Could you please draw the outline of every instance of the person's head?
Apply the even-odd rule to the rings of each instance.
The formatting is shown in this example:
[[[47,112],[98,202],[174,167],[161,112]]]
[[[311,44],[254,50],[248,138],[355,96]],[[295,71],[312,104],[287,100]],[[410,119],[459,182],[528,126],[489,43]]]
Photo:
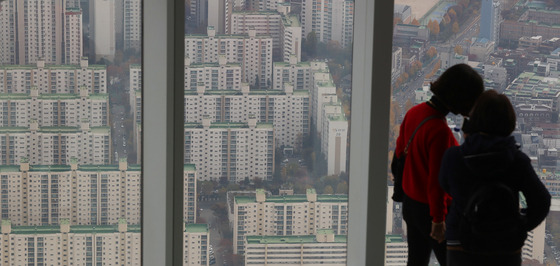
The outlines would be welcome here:
[[[431,83],[430,89],[436,97],[440,99],[452,113],[457,114],[468,115],[477,98],[484,90],[483,80],[477,72],[469,66],[465,64],[457,64],[447,69],[438,79]]]
[[[506,95],[497,93],[495,90],[489,90],[484,92],[483,92],[476,102],[470,114],[469,123],[469,129],[473,134],[478,132],[498,136],[508,136],[515,130],[516,118],[515,112],[511,103]]]

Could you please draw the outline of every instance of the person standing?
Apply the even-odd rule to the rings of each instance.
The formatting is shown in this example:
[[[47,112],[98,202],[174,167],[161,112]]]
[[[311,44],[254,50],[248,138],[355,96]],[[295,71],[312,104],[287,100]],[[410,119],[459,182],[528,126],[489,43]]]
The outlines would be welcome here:
[[[444,117],[450,112],[456,114],[467,115],[478,97],[484,90],[483,81],[479,74],[469,66],[465,64],[458,64],[447,69],[436,81],[432,82],[430,87],[433,97],[427,102],[416,105],[407,112],[400,127],[399,136],[397,140],[395,152],[399,156],[403,153],[408,141],[417,127],[418,129],[408,147],[408,152],[403,171],[402,186],[405,195],[403,201],[403,215],[407,228],[408,256],[408,265],[428,265],[432,249],[440,264],[445,266],[446,260],[446,252],[444,240],[445,222],[449,198],[439,185],[438,178],[441,160],[445,151],[450,147],[458,145]],[[419,127],[418,127],[428,117],[432,117]]]
[[[447,254],[448,265],[522,265],[521,249],[527,232],[538,226],[547,216],[551,202],[551,197],[548,191],[536,174],[527,155],[520,151],[514,138],[511,134],[515,128],[516,122],[515,112],[507,96],[500,94],[493,90],[483,92],[472,110],[468,123],[464,125],[463,129],[467,136],[464,143],[460,146],[448,149],[443,158],[439,177],[440,183],[444,190],[452,196],[453,200],[446,222]],[[480,184],[491,184],[487,182],[498,182],[508,187],[512,196],[513,211],[517,213],[520,191],[524,195],[527,208],[522,210],[523,215],[513,216],[507,220],[516,223],[516,233],[507,232],[503,239],[498,239],[500,245],[492,245],[487,248],[495,250],[472,251],[467,249],[461,239],[466,240],[472,238],[472,234],[464,233],[465,215],[473,201],[472,194],[480,195]],[[496,212],[508,206],[491,208]],[[491,232],[500,230],[500,228],[490,228]],[[475,248],[482,249],[487,249],[480,244]],[[482,242],[488,244],[489,239]]]

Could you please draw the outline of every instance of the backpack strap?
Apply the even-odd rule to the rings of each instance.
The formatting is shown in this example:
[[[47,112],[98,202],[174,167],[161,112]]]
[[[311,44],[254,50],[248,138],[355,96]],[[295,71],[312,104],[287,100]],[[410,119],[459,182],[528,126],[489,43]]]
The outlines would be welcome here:
[[[428,117],[427,117],[416,127],[408,141],[406,146],[405,147],[403,154],[406,156],[407,155],[409,146],[412,140],[416,133],[423,124],[429,120],[436,118],[437,118],[437,115],[433,115]]]

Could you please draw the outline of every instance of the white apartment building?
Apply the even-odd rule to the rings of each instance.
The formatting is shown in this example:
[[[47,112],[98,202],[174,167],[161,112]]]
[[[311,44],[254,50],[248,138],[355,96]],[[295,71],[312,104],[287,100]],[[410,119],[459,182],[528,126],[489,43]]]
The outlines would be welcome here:
[[[292,54],[287,61],[283,62],[274,62],[273,67],[273,84],[272,89],[276,90],[280,90],[284,88],[284,83],[289,82],[294,86],[294,90],[310,90],[313,86],[313,73],[310,62],[299,62],[299,61],[296,55]]]
[[[81,34],[82,26],[82,15],[79,9],[74,8],[66,9],[66,0],[41,0],[29,1],[9,0],[0,2],[0,24],[4,26],[0,30],[0,64],[15,65],[24,65],[33,64],[40,60],[44,60],[50,64],[72,64],[79,61],[82,54],[82,37],[76,38],[77,34]]]
[[[90,127],[88,122],[82,122],[80,127],[43,127],[39,128],[37,121],[32,120],[29,127],[0,127],[0,165],[15,165],[25,158],[32,164],[47,165],[62,165],[69,164],[71,158],[77,158],[80,164],[109,164],[112,158],[111,154],[110,127]]]
[[[231,16],[231,26],[226,27],[226,34],[237,34],[248,35],[250,30],[253,28],[258,36],[270,36],[273,40],[273,58],[281,58],[287,62],[289,55],[293,54],[297,56],[298,61],[301,60],[301,25],[299,21],[299,17],[294,15],[289,15],[290,9],[289,4],[279,6],[278,11],[275,9],[272,11],[234,11]]]
[[[323,122],[321,133],[321,148],[327,162],[327,175],[338,175],[342,172],[346,172],[348,140],[348,123],[341,102],[331,102],[323,104],[323,111],[322,118]]]
[[[303,31],[303,38],[307,38],[307,35],[312,32],[315,32],[317,38],[320,42],[337,41],[343,48],[352,44],[353,34],[354,0],[336,0],[328,1],[302,0],[301,20]]]
[[[139,224],[141,220],[141,166],[126,163],[126,158],[121,158],[118,165],[78,165],[75,159],[68,165],[31,165],[27,162],[23,162],[18,165],[0,165],[0,198],[4,200],[0,206],[1,219],[9,219],[13,225],[23,226],[58,225],[62,220],[67,220],[73,225],[100,225],[117,224],[122,217],[132,224]],[[184,220],[188,223],[194,223],[196,218],[197,199],[196,194],[196,170],[194,165],[184,165],[184,197],[185,201]]]
[[[391,75],[391,83],[395,82],[397,78],[401,75],[403,68],[402,49],[403,48],[394,46],[392,50],[392,54]]]
[[[225,91],[205,90],[201,85],[197,92],[185,92],[185,123],[202,123],[206,117],[212,122],[225,123],[247,123],[252,116],[260,123],[271,123],[274,129],[275,147],[289,146],[297,149],[301,148],[303,138],[309,135],[310,124],[309,113],[309,92],[305,90],[294,91],[290,83],[285,83],[285,88],[281,90],[250,90],[247,84],[242,85],[241,91]]]
[[[207,118],[203,119],[202,123],[185,123],[185,163],[196,165],[198,180],[219,180],[226,177],[229,182],[239,182],[248,178],[252,180],[258,177],[265,180],[271,180],[274,169],[274,130],[271,123],[257,123],[257,119],[250,117],[247,123],[235,123],[231,122],[213,123]]]
[[[272,80],[272,48],[273,38],[266,36],[257,36],[255,30],[250,30],[248,35],[216,35],[216,30],[212,27],[208,27],[206,35],[185,35],[185,56],[189,58],[192,63],[217,63],[220,55],[226,55],[227,63],[239,63],[242,67],[242,81],[258,87],[270,87]]]
[[[116,4],[115,0],[97,0],[93,1],[89,1],[90,36],[91,43],[90,48],[94,48],[95,60],[97,61],[103,58],[112,61],[114,58],[116,50]],[[90,57],[94,55],[90,53]]]
[[[308,189],[306,195],[266,196],[264,189],[257,189],[256,196],[236,196],[233,203],[228,205],[229,209],[233,204],[233,210],[230,209],[233,231],[233,254],[245,254],[245,236],[267,236],[314,235],[321,229],[332,229],[336,235],[347,235],[348,208],[348,195],[317,195],[314,189]]]
[[[545,234],[546,220],[541,223],[541,224],[531,231],[528,232],[528,236],[526,240],[522,249],[522,258],[529,260],[535,260],[542,264],[546,262],[544,260],[546,240],[545,239]]]
[[[183,195],[184,203],[184,220],[187,224],[191,224],[196,222],[197,198],[197,179],[196,175],[197,173],[195,165],[189,164],[184,164],[184,171],[183,175],[184,181],[184,197]]]
[[[141,30],[142,9],[141,0],[124,0],[124,7],[123,30],[123,36],[124,50],[133,49],[137,51],[141,51],[142,35],[141,37],[142,30]]]
[[[285,1],[283,0],[245,0],[246,5],[248,10],[267,11],[272,10],[276,10],[278,5],[283,3]]]
[[[116,225],[77,226],[71,225],[66,220],[58,226],[12,226],[9,220],[2,220],[0,243],[1,265],[141,265],[141,225],[127,225],[126,220],[122,220]]]
[[[192,63],[191,59],[185,57],[185,79],[184,77],[185,90],[197,90],[197,87],[203,84],[206,90],[240,90],[242,81],[242,66],[237,63],[227,63],[226,55],[218,55],[218,63]]]
[[[269,236],[245,236],[245,243],[246,248],[245,257],[245,265],[267,265],[271,266],[292,265],[322,265],[347,266],[347,235],[335,235],[333,229],[319,229],[315,235]]]
[[[32,66],[22,65],[6,65],[0,66],[0,93],[30,93],[33,87],[39,88],[39,94],[58,93],[80,93],[80,88],[84,87],[88,88],[89,94],[107,93],[107,73],[105,65],[89,65],[87,58],[81,58],[79,65],[46,65],[44,61],[40,60],[35,63],[37,64]]]
[[[408,250],[408,245],[406,241],[404,241],[401,235],[385,235],[385,265],[390,266],[407,266]]]
[[[29,94],[0,94],[0,126],[7,127],[30,127],[30,120],[36,120],[40,127],[51,127],[55,126],[68,127],[76,127],[80,125],[83,120],[90,121],[90,125],[94,127],[107,126],[109,117],[109,101],[108,94],[100,94],[90,95],[85,87],[80,90],[80,94],[39,94],[37,87],[32,87]]]
[[[480,39],[476,39],[476,41],[472,43],[469,49],[470,53],[471,54],[476,56],[476,61],[480,62],[484,62],[488,59],[490,55],[494,50],[495,46],[495,42],[489,40],[484,38],[478,38]]]
[[[64,58],[63,63],[68,64],[75,65],[80,64],[80,60],[83,54],[83,39],[82,37],[83,33],[82,16],[82,12],[80,8],[67,8],[65,13],[64,34]]]
[[[209,247],[210,243],[210,232],[207,224],[192,224],[186,223],[184,231],[184,241],[183,252],[184,256],[183,265],[186,266],[198,266],[203,265],[207,266],[211,264],[209,264],[210,251]]]

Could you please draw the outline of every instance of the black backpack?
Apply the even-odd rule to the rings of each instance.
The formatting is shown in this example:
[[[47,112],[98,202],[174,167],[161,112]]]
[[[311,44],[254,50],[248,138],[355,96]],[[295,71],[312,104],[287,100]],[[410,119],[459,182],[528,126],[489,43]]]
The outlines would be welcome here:
[[[520,207],[519,200],[512,188],[500,181],[498,177],[477,177],[478,181],[471,191],[472,191],[461,216],[459,224],[459,239],[464,249],[471,252],[484,253],[496,253],[516,251],[522,247],[527,236],[527,232],[524,228],[524,218],[520,211]]]

